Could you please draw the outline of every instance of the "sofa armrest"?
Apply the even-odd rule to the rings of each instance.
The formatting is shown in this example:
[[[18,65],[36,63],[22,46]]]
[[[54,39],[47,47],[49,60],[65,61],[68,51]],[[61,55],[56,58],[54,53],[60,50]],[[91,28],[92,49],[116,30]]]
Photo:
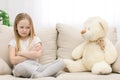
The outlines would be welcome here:
[[[115,46],[118,54],[118,56],[115,62],[114,62],[112,66],[113,72],[115,72],[120,73],[120,40],[118,41],[117,42]]]
[[[120,46],[120,40],[118,40],[115,45],[116,48],[118,52],[120,52],[120,48],[119,50]]]

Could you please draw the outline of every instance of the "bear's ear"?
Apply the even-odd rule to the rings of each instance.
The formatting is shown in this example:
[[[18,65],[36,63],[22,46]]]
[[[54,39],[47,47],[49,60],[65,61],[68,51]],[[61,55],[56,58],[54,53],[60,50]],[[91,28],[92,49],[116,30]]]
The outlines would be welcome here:
[[[99,22],[99,23],[104,31],[105,33],[106,36],[108,31],[108,26],[107,22],[101,19]]]

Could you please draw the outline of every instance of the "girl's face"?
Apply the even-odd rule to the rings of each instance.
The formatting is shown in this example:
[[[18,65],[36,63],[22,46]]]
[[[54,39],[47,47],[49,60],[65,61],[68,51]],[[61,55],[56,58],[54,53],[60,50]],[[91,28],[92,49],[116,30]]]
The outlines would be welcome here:
[[[30,24],[28,20],[26,19],[22,19],[24,20],[19,21],[17,25],[17,29],[19,36],[20,34],[21,39],[25,39],[29,36],[30,32]]]

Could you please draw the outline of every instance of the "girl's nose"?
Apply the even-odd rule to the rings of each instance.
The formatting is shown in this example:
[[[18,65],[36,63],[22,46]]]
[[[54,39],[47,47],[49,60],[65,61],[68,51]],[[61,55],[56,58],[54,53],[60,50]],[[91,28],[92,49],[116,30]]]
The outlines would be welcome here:
[[[26,31],[28,29],[25,28],[22,30]]]

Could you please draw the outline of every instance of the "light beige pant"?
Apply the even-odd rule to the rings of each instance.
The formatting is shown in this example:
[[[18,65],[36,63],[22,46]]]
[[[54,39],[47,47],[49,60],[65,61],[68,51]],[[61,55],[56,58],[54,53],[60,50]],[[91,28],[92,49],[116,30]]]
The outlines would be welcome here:
[[[20,77],[31,78],[29,77],[33,78],[44,77],[51,76],[63,69],[65,67],[65,63],[61,60],[57,59],[59,60],[57,60],[47,64],[43,65],[33,60],[27,60],[23,62],[16,65],[13,70],[13,75],[17,77]]]

